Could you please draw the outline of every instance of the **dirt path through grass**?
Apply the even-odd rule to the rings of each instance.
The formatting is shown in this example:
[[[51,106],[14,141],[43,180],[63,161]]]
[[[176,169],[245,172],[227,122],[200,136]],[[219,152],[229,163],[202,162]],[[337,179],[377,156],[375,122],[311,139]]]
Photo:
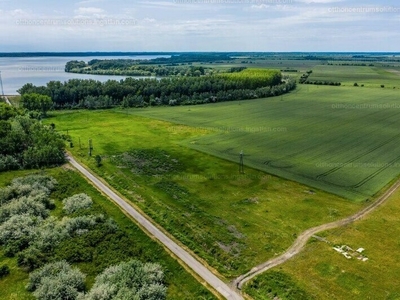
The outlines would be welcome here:
[[[244,284],[256,276],[264,272],[285,262],[301,252],[309,239],[314,235],[320,232],[344,226],[352,223],[364,217],[373,211],[385,202],[400,186],[400,180],[399,180],[374,202],[357,213],[347,218],[315,227],[309,229],[300,234],[296,240],[288,250],[281,255],[258,265],[245,274],[241,275],[233,281],[233,286],[241,290]]]

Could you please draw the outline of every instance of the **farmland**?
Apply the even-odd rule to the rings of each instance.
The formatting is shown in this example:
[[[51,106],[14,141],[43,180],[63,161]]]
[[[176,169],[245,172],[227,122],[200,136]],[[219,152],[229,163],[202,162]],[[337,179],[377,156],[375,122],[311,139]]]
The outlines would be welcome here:
[[[146,118],[130,114],[131,110],[106,111],[71,111],[59,112],[45,121],[56,125],[56,129],[65,133],[67,129],[75,147],[69,149],[77,159],[87,165],[156,221],[177,239],[228,278],[233,278],[243,273],[253,266],[284,251],[294,240],[299,233],[310,227],[342,218],[360,209],[364,205],[347,201],[319,190],[312,190],[306,186],[268,175],[261,171],[246,167],[245,174],[239,175],[237,164],[189,148],[180,144],[187,139],[201,138],[212,132],[202,131],[189,127],[177,128],[173,123]],[[101,155],[103,159],[101,167],[97,167],[94,159],[88,157],[88,139],[93,141],[93,156]]]
[[[297,91],[286,96],[263,100],[256,100],[216,104],[205,106],[165,108],[155,108],[144,110],[120,111],[127,113],[170,121],[177,124],[172,130],[180,131],[187,125],[195,131],[209,130],[211,134],[186,139],[182,144],[192,148],[236,162],[240,151],[244,151],[246,164],[257,169],[325,190],[356,201],[362,201],[374,195],[399,175],[400,144],[398,131],[400,110],[398,102],[399,91],[391,89],[367,89],[352,87],[332,87],[301,85]]]

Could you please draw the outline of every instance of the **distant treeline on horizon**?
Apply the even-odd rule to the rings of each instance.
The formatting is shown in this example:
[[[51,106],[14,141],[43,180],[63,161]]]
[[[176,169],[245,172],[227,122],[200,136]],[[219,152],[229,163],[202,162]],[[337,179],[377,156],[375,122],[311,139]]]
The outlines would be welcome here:
[[[157,55],[169,55],[192,54],[221,54],[234,56],[237,55],[253,55],[257,56],[259,55],[266,56],[287,55],[330,56],[351,56],[355,57],[362,56],[370,56],[368,55],[377,56],[400,55],[400,52],[223,52],[211,51],[209,52],[0,52],[0,57],[61,57],[88,56],[86,57],[95,56],[134,56]]]

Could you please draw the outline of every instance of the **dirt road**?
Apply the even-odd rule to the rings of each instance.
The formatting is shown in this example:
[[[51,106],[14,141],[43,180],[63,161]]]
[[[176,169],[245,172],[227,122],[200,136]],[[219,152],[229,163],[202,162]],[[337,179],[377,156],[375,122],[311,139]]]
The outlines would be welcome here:
[[[354,215],[344,219],[311,228],[301,233],[289,249],[281,255],[275,258],[269,260],[255,267],[245,274],[240,276],[233,281],[233,285],[239,289],[241,289],[244,284],[256,276],[268,270],[285,262],[300,252],[304,247],[309,239],[314,235],[320,232],[332,229],[350,224],[360,219],[373,211],[388,199],[400,186],[400,181],[398,181],[392,186],[372,204],[366,207]]]

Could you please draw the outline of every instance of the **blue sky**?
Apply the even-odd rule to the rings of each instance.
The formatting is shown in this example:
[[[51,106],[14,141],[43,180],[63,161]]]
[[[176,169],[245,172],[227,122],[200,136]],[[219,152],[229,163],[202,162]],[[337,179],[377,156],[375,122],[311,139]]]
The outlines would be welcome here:
[[[388,0],[381,1],[359,0],[161,0],[149,1],[97,0],[75,1],[0,0],[0,52],[27,51],[387,51],[400,52],[400,2]]]

